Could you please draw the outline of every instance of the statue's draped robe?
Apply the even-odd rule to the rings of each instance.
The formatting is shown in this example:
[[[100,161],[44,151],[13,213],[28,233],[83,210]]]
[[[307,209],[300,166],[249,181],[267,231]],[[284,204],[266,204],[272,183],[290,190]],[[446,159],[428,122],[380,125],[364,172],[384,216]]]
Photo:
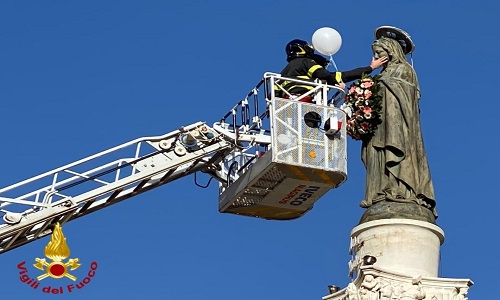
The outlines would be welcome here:
[[[390,64],[381,73],[382,113],[381,111],[382,122],[371,139],[363,142],[362,151],[362,160],[366,168],[366,195],[360,206],[369,207],[379,201],[384,200],[402,202],[414,202],[430,209],[436,217],[434,189],[432,183],[422,137],[420,125],[419,108],[418,102],[420,97],[418,82],[413,68],[408,63]]]

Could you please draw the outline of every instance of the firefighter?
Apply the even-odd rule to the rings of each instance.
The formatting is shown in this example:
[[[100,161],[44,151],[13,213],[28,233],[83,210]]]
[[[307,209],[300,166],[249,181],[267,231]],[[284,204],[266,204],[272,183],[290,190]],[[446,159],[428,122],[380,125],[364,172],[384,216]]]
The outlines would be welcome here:
[[[372,63],[368,66],[354,69],[349,71],[341,72],[330,72],[324,68],[328,65],[328,60],[321,56],[314,53],[314,47],[305,41],[298,39],[294,39],[287,44],[285,49],[288,65],[280,72],[281,76],[289,78],[295,78],[300,80],[311,81],[319,79],[330,85],[337,85],[344,89],[347,82],[361,78],[363,74],[369,74],[374,70],[381,67],[388,61],[388,57],[383,57],[376,59],[372,58]],[[281,87],[293,96],[299,96],[314,88],[308,85],[287,81],[280,83]],[[312,102],[312,95],[308,97],[304,97],[301,101],[306,102]],[[288,94],[278,92],[278,95],[288,99]]]

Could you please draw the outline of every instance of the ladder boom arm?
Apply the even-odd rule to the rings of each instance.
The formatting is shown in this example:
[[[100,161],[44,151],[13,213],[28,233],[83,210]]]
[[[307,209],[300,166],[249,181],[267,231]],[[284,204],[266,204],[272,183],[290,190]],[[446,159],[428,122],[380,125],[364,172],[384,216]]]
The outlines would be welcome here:
[[[202,122],[198,122],[161,136],[143,137],[106,150],[45,173],[0,189],[0,211],[4,221],[0,225],[0,254],[35,240],[51,233],[54,225],[58,222],[62,224],[101,209],[198,171],[215,172],[220,161],[234,146],[229,140]]]

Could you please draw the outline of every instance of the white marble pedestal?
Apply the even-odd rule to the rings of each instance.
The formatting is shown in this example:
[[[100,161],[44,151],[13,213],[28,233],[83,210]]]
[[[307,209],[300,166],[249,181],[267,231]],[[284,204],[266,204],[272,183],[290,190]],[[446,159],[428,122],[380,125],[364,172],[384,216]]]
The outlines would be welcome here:
[[[341,290],[331,289],[331,294],[322,298],[326,300],[401,300],[405,299],[446,300],[466,300],[468,288],[474,283],[469,279],[438,278],[440,245],[444,242],[444,232],[437,226],[428,222],[406,219],[385,219],[367,222],[357,226],[351,231],[351,253],[353,257],[349,264],[349,270],[354,280],[345,288]]]

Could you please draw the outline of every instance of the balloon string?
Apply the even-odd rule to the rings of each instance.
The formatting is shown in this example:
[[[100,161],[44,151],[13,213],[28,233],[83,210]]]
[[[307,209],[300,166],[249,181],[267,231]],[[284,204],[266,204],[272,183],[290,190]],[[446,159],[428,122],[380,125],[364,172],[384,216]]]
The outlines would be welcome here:
[[[337,73],[338,71],[338,69],[336,64],[334,60],[332,55],[330,55],[330,63],[332,63],[336,71]]]

